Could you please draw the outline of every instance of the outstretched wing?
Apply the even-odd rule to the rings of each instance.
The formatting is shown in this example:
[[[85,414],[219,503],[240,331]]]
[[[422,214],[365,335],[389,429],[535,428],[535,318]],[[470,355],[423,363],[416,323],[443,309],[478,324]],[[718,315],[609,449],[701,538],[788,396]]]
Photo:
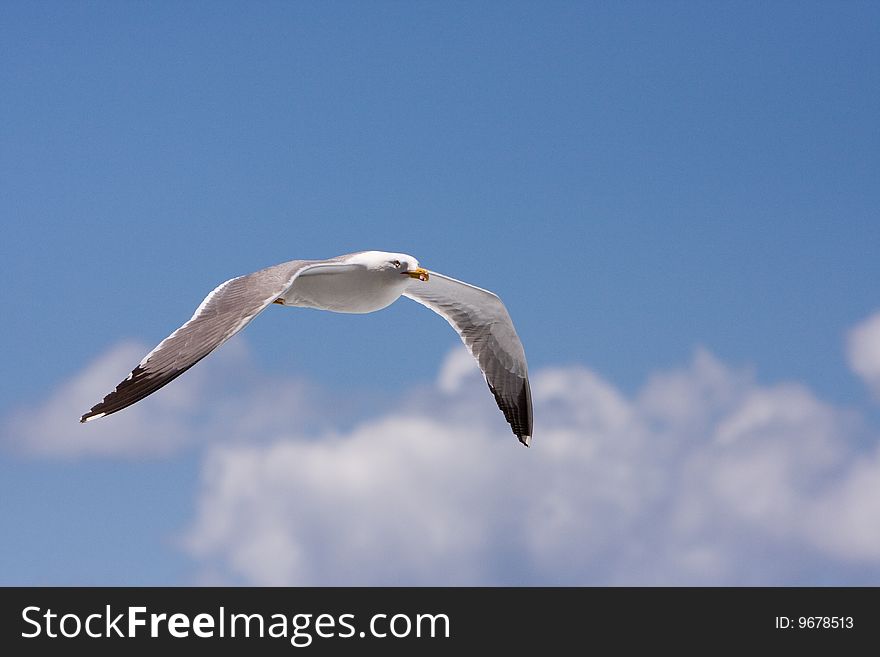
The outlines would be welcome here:
[[[526,362],[523,347],[507,311],[500,299],[493,293],[429,270],[429,281],[412,281],[403,294],[438,313],[453,327],[478,363],[499,406],[514,433],[524,445],[529,446],[533,430],[532,402]]]
[[[333,263],[306,261],[290,261],[224,282],[207,295],[189,320],[155,347],[113,391],[81,417],[80,421],[85,422],[116,412],[139,401],[175,379],[239,331],[287,290],[299,274],[308,269],[339,266]]]

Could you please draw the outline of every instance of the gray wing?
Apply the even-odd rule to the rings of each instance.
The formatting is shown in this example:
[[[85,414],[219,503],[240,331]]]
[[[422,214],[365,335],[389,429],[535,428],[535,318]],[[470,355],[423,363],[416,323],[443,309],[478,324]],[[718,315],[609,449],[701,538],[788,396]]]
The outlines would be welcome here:
[[[478,363],[499,406],[514,433],[524,445],[529,446],[533,430],[532,402],[524,349],[505,306],[494,293],[429,270],[429,281],[414,280],[406,289],[404,295],[438,313],[453,327]]]
[[[155,347],[113,391],[81,417],[80,421],[85,422],[116,412],[139,401],[175,379],[239,331],[287,290],[299,274],[308,269],[338,266],[330,262],[314,261],[290,261],[224,282],[207,295],[189,320]]]

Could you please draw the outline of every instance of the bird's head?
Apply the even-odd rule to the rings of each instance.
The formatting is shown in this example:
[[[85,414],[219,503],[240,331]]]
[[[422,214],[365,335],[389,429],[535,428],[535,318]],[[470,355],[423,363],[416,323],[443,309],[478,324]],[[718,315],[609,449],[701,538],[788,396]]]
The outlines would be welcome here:
[[[402,253],[375,251],[369,251],[358,255],[356,260],[365,265],[368,269],[390,275],[399,275],[423,281],[429,280],[429,272],[419,266],[418,260],[413,256]]]

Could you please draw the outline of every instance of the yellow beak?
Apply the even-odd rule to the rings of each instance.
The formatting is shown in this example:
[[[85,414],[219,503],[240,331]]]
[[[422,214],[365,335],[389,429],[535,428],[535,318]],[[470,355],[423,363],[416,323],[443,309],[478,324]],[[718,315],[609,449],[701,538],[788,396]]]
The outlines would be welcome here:
[[[416,269],[407,271],[401,273],[417,279],[423,281],[429,281],[429,273],[426,269],[422,268],[418,268]]]

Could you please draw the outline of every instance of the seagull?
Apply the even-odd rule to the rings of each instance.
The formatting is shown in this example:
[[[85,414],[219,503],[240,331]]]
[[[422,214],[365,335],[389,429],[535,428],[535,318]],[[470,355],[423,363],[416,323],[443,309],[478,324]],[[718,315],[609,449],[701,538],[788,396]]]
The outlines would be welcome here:
[[[225,281],[207,295],[189,320],[150,351],[121,383],[79,419],[84,423],[119,411],[141,400],[174,380],[234,335],[270,306],[311,308],[343,313],[369,313],[385,308],[402,296],[408,297],[440,315],[452,326],[477,362],[499,407],[517,438],[526,448],[530,445],[533,427],[531,393],[524,350],[507,310],[497,295],[487,290],[420,267],[412,255],[379,251],[361,251],[324,260],[293,260]]]

